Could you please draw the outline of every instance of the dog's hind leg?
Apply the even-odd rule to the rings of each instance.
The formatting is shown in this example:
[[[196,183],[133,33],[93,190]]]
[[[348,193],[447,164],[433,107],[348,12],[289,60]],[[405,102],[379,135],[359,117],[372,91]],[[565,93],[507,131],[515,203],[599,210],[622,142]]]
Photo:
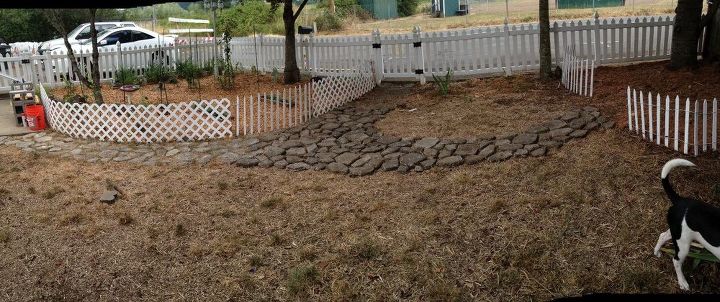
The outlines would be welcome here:
[[[673,259],[673,263],[676,273],[678,280],[679,287],[683,290],[689,290],[689,285],[682,271],[682,266],[685,259],[688,254],[690,247],[691,239],[687,236],[683,236],[683,238],[674,241],[676,248],[676,254]],[[682,235],[687,235],[686,233]]]
[[[654,249],[654,255],[661,258],[661,254],[660,250],[664,244],[672,239],[671,233],[669,229],[668,230],[660,234],[659,237],[658,241]]]

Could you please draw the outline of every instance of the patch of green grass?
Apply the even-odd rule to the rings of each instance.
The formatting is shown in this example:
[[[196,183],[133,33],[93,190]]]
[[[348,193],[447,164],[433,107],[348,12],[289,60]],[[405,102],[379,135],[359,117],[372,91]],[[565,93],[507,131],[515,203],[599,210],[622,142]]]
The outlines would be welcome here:
[[[314,265],[307,265],[305,266],[301,266],[290,269],[288,279],[288,288],[291,295],[297,295],[301,293],[305,292],[314,285],[319,282],[318,278],[319,274],[317,270]]]

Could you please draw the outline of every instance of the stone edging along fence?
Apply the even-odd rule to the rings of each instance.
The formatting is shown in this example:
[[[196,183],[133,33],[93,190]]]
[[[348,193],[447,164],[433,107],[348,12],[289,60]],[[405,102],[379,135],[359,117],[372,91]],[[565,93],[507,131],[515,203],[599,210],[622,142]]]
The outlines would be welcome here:
[[[68,103],[50,99],[44,87],[40,85],[41,97],[46,113],[46,118],[50,127],[59,132],[75,138],[96,139],[103,141],[149,143],[180,141],[195,141],[240,136],[241,130],[245,134],[251,134],[295,126],[308,120],[312,117],[341,106],[360,97],[374,88],[375,83],[370,72],[352,72],[325,77],[317,81],[285,91],[260,94],[253,96],[243,98],[237,97],[235,103],[235,117],[231,113],[232,102],[227,99],[202,100],[178,103],[142,105],[134,104],[100,104]],[[232,131],[233,123],[237,129]]]

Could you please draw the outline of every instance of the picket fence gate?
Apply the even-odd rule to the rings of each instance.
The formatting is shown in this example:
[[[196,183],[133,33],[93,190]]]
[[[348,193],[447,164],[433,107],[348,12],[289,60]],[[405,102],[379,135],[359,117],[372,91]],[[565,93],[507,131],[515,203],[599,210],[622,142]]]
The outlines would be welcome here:
[[[686,99],[683,107],[680,96],[674,96],[674,107],[671,103],[671,98],[668,94],[664,98],[659,94],[655,94],[655,99],[650,91],[645,94],[641,91],[637,91],[628,87],[627,96],[628,129],[646,139],[658,145],[667,147],[685,154],[697,156],[702,152],[707,152],[708,150],[717,151],[717,131],[718,105],[717,99],[713,99],[711,104],[706,100],[701,101]],[[683,133],[681,138],[680,129],[681,116],[683,116]],[[692,125],[692,134],[690,134],[690,125]],[[708,108],[709,104],[712,108]]]
[[[588,58],[580,58],[575,55],[575,46],[568,45],[565,50],[564,56],[563,57],[561,82],[565,88],[579,95],[593,97],[594,80],[595,60]]]

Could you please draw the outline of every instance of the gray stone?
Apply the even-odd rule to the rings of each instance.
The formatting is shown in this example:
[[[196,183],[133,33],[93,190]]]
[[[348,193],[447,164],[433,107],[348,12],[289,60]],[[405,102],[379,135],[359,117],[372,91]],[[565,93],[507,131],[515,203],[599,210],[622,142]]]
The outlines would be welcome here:
[[[341,173],[343,174],[348,173],[348,169],[349,170],[347,166],[341,163],[335,162],[328,164],[326,168],[329,171],[336,173]]]
[[[323,153],[318,153],[315,155],[317,159],[318,157],[319,162],[326,163],[330,163],[335,161],[335,159],[334,159],[337,155],[338,154],[327,152],[321,152]]]
[[[288,162],[284,160],[279,160],[274,163],[273,166],[280,168],[285,168],[288,164]]]
[[[552,140],[548,140],[550,141],[546,141],[540,142],[540,145],[547,148],[556,148],[562,146],[563,142]]]
[[[609,122],[602,123],[602,127],[605,129],[609,129],[613,127],[614,127],[615,123],[614,121],[607,121]]]
[[[534,157],[537,157],[545,155],[546,151],[546,148],[544,147],[540,147],[530,152],[530,155]]]
[[[359,167],[367,163],[372,157],[371,155],[364,155],[358,159],[351,164],[351,167]]]
[[[303,162],[304,160],[304,158],[299,156],[287,156],[285,160],[290,164],[294,163]]]
[[[269,160],[261,160],[258,164],[259,167],[266,168],[272,167],[274,164],[274,162],[268,159]]]
[[[383,145],[387,145],[400,141],[400,138],[388,136],[381,136],[376,139],[376,141],[379,143]]]
[[[426,158],[424,155],[417,153],[410,153],[400,156],[399,161],[400,159],[400,164],[410,167],[415,165]]]
[[[425,149],[426,148],[431,148],[435,145],[440,141],[440,139],[432,137],[426,137],[428,138],[423,138],[417,141],[413,146],[416,147]]]
[[[584,128],[583,129],[587,130],[591,130],[597,128],[599,124],[596,122],[591,122],[587,124],[586,124]]]
[[[116,150],[103,150],[99,154],[98,153],[99,157],[106,159],[105,158],[109,159],[110,158],[114,158],[118,153],[118,151]]]
[[[341,154],[335,158],[335,161],[342,164],[347,166],[351,164],[360,157],[360,155],[356,153],[347,152],[342,154]]]
[[[22,142],[18,142],[14,145],[18,148],[27,148],[34,144],[32,143],[34,142],[26,142],[20,141]]]
[[[581,118],[583,117],[572,120],[568,123],[568,127],[575,129],[579,129],[583,127],[587,124],[588,120],[585,118]]]
[[[424,169],[428,169],[437,162],[436,161],[435,159],[427,159],[425,160],[420,162],[419,165],[423,167]]]
[[[529,133],[521,133],[514,138],[512,142],[514,144],[520,144],[524,145],[536,143],[538,139],[538,135],[537,134]]]
[[[545,123],[544,126],[548,128],[550,129],[548,130],[552,130],[564,127],[568,124],[567,123],[563,121],[559,120],[552,120],[550,121]]]
[[[441,159],[437,162],[437,165],[440,166],[448,167],[455,166],[462,164],[463,160],[464,159],[460,156],[454,155],[456,156],[452,156]]]
[[[419,166],[415,166],[413,170],[413,171],[418,172],[423,172],[424,170],[424,168],[423,167],[418,165]]]
[[[304,147],[297,147],[295,148],[291,148],[287,149],[286,154],[288,156],[301,156],[306,154],[306,151]]]
[[[437,156],[438,154],[438,150],[431,148],[427,148],[423,150],[423,155],[427,156],[429,158],[433,158]]]
[[[389,171],[397,169],[399,165],[399,160],[396,158],[391,158],[386,160],[385,160],[380,169],[382,171]]]
[[[318,143],[318,146],[323,147],[331,147],[336,145],[337,143],[336,139],[334,138],[327,138]]]
[[[349,173],[350,171],[350,175],[357,176],[362,176],[370,174],[376,170],[382,163],[382,159],[375,157],[377,158],[373,158],[364,165],[361,167],[350,168]]]
[[[574,129],[572,128],[560,128],[552,130],[549,133],[551,137],[565,136],[574,131]]]
[[[237,165],[241,167],[252,167],[258,165],[259,161],[259,160],[256,159],[251,157],[242,157],[244,158],[239,158],[236,162]]]
[[[410,141],[406,141],[402,140],[393,143],[388,146],[391,147],[399,147],[397,148],[411,146],[412,144],[412,142]]]
[[[587,106],[583,107],[583,110],[589,112],[594,112],[598,111],[598,108],[590,106]]]
[[[361,152],[366,153],[372,153],[379,152],[385,149],[384,146],[381,146],[377,145],[375,146],[370,146],[363,149],[362,150]]]
[[[199,165],[204,165],[210,162],[211,159],[212,161],[213,156],[209,154],[206,154],[196,159],[196,163],[201,164]]]
[[[293,171],[301,171],[306,170],[311,168],[312,167],[308,164],[303,162],[296,162],[298,163],[288,164],[286,167],[286,169]]]
[[[465,164],[471,165],[474,164],[478,163],[483,160],[484,160],[486,156],[476,155],[470,155],[465,157]]]
[[[567,121],[575,119],[580,116],[579,112],[575,111],[569,111],[571,112],[567,112],[560,117],[561,120],[566,121]]]
[[[340,125],[336,123],[325,123],[321,128],[321,129],[328,130],[333,130],[339,127]]]
[[[347,137],[348,140],[355,142],[360,142],[369,137],[367,134],[363,133],[351,133],[353,134],[348,134],[344,137]]]
[[[289,141],[282,142],[279,147],[283,149],[295,148],[299,147],[303,147],[304,145],[301,141],[297,140],[287,140]]]
[[[78,154],[82,153],[82,149],[72,149],[74,150],[70,151],[70,154],[73,155],[80,155]]]
[[[285,149],[270,145],[272,146],[267,146],[264,150],[265,155],[269,157],[277,156],[278,155],[282,155],[285,153]]]
[[[44,136],[40,137],[36,137],[34,140],[34,141],[39,143],[51,141],[53,138],[50,136]]]
[[[478,155],[480,159],[483,159],[489,156],[495,152],[496,147],[493,145],[488,145],[480,151],[477,155]]]
[[[500,151],[490,156],[487,160],[491,162],[496,162],[504,160],[510,158],[513,154],[513,152],[511,151]]]
[[[548,127],[540,125],[536,125],[538,126],[534,126],[527,129],[527,132],[530,133],[537,134],[546,132],[550,129]]]
[[[500,151],[513,151],[518,149],[523,148],[523,146],[522,144],[518,144],[512,143],[513,144],[508,144],[497,146],[497,149]]]
[[[575,130],[568,135],[573,138],[577,138],[584,137],[587,133],[589,131],[585,130]]]
[[[101,195],[100,200],[101,202],[108,203],[114,203],[119,193],[118,191],[114,190],[107,190]]]
[[[218,158],[221,162],[225,164],[229,164],[233,163],[237,161],[239,157],[239,155],[231,152],[229,152],[219,156]]]
[[[508,144],[509,144],[512,142],[508,139],[497,139],[499,140],[495,140],[494,144],[497,146]]]
[[[474,144],[461,144],[463,145],[459,145],[455,151],[455,155],[459,155],[463,156],[470,155],[474,155],[478,152],[479,148],[478,145]]]
[[[526,157],[529,152],[529,151],[525,149],[519,149],[514,152],[515,157],[516,156]]]
[[[524,148],[525,149],[529,151],[535,150],[536,149],[540,147],[539,144],[528,144],[530,145],[525,145]]]
[[[453,155],[453,151],[444,149],[440,151],[438,155],[438,158],[444,158]]]
[[[181,150],[176,149],[172,149],[168,151],[165,155],[165,156],[170,157],[175,155],[181,152],[179,151]]]

